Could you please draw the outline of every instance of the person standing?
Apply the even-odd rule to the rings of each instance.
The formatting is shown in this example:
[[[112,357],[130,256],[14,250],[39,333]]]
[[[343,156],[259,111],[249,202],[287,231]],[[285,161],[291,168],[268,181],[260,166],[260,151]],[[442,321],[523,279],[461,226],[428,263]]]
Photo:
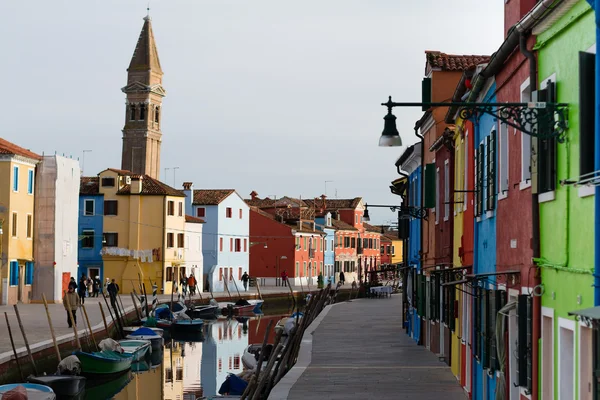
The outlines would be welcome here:
[[[242,282],[243,282],[244,290],[247,291],[247,289],[249,278],[249,274],[248,276],[247,272],[244,272],[244,273],[241,278]]]
[[[68,286],[68,288],[73,288],[74,291],[78,290],[77,289],[77,284],[74,277],[71,277]]]
[[[77,293],[81,301],[81,305],[85,303],[85,299],[87,288],[86,281],[87,281],[86,277],[83,273],[78,284],[78,286]]]
[[[195,294],[197,283],[193,273],[192,272],[187,280],[187,284],[191,295],[194,296]]]
[[[110,284],[108,285],[107,290],[109,294],[111,302],[112,307],[116,307],[117,302],[116,304],[117,295],[119,291],[119,287],[117,283],[116,285],[115,279],[112,279]]]
[[[340,285],[344,285],[345,281],[345,276],[343,271],[341,271],[339,277],[339,282],[342,284]]]
[[[76,311],[80,305],[80,298],[75,291],[75,287],[69,284],[68,290],[65,294],[63,298],[63,305],[66,311],[67,315],[67,320],[69,328],[72,328],[72,322],[70,316],[69,309],[69,305],[73,318],[73,322],[77,325]]]
[[[100,290],[101,280],[100,282],[99,276],[96,276],[93,280],[93,297],[98,297]]]
[[[284,270],[281,274],[282,284],[283,286],[287,286],[287,280],[288,276],[286,270]]]

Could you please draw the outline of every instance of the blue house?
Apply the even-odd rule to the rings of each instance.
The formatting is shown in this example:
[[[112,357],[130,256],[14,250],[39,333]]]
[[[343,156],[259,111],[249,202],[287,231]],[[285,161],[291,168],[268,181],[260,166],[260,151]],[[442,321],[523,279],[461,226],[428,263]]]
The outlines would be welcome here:
[[[83,274],[92,278],[98,276],[102,283],[105,280],[104,275],[103,260],[100,252],[103,246],[103,231],[104,195],[99,193],[99,177],[81,177],[80,186],[78,228],[78,268],[76,280],[78,281]]]
[[[328,212],[322,216],[316,216],[314,220],[315,220],[317,230],[323,231],[326,235],[324,239],[324,270],[323,274],[324,284],[327,285],[328,283],[335,284],[335,273],[334,269],[335,263],[335,250],[334,246],[336,229],[332,226],[332,216],[330,212]]]
[[[218,292],[226,290],[226,284],[230,291],[235,292],[235,285],[239,285],[243,273],[249,271],[249,224],[250,218],[248,206],[235,190],[231,189],[219,190],[194,190],[192,182],[184,182],[184,192],[187,196],[185,207],[186,215],[202,218],[205,222],[202,235],[203,268],[204,272],[203,289]]]
[[[409,223],[408,239],[404,241],[408,243],[408,254],[406,266],[409,267],[405,287],[407,295],[408,308],[406,317],[407,321],[407,329],[409,336],[418,342],[421,334],[421,319],[425,319],[425,295],[424,291],[425,287],[425,276],[421,274],[420,252],[421,248],[421,220],[417,218],[410,218]],[[408,147],[397,161],[396,166],[404,171],[408,176],[408,189],[407,198],[409,206],[418,207],[422,207],[421,184],[422,180],[421,173],[422,169],[421,162],[421,145],[417,144]]]

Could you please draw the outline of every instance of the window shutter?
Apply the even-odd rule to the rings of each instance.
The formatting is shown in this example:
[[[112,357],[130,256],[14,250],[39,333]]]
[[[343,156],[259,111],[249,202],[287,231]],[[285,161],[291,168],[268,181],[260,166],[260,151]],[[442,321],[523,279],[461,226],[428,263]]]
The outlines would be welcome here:
[[[426,277],[423,275],[419,275],[421,284],[420,285],[420,291],[419,298],[421,305],[420,310],[421,308],[420,315],[420,316],[425,317],[426,311]]]
[[[594,153],[595,107],[595,53],[579,52],[579,97],[580,151],[580,177],[595,171],[594,164]]]
[[[493,130],[487,140],[488,145],[487,154],[488,160],[487,167],[487,206],[486,210],[493,210],[495,207],[496,183],[496,132],[497,131]]]
[[[527,326],[526,330],[527,344],[527,376],[526,387],[530,393],[532,389],[532,369],[533,359],[532,355],[533,341],[533,334],[532,332],[533,324],[532,320],[533,316],[533,301],[532,297],[527,296],[527,307],[526,320]]]
[[[436,184],[435,180],[436,170],[435,163],[425,164],[425,195],[424,208],[435,208],[436,202],[435,194],[436,192]]]
[[[26,265],[26,271],[25,284],[27,285],[31,285],[33,281],[33,276],[34,266],[33,262],[27,262]]]
[[[473,353],[478,361],[481,359],[480,342],[481,320],[481,292],[479,287],[475,287],[474,292],[475,292],[474,311],[474,334],[472,340]]]
[[[476,194],[476,216],[482,215],[483,209],[484,171],[484,145],[482,142],[479,146],[477,153],[477,178],[476,187],[477,185]]]
[[[539,167],[538,188],[539,193],[553,191],[556,187],[556,160],[557,144],[556,139],[552,138],[540,139],[538,143],[538,163]],[[556,102],[555,87],[555,83],[548,81],[546,89],[538,90],[538,102]],[[552,127],[549,122],[543,117],[538,120],[538,132],[541,134],[547,133]],[[547,112],[545,110],[541,112]]]
[[[498,362],[497,358],[496,341],[496,317],[498,309],[499,292],[495,290],[490,290],[490,305],[488,338],[489,346],[489,361],[488,368],[493,371],[497,369]]]
[[[528,351],[527,340],[527,295],[519,295],[518,298],[517,310],[518,330],[517,359],[517,369],[518,385],[524,387],[527,385],[527,355]]]
[[[16,261],[11,261],[10,264],[10,285],[12,286],[16,286],[19,284],[18,267],[18,262]]]
[[[482,355],[481,359],[483,368],[487,368],[489,361],[489,343],[488,339],[489,319],[489,290],[483,288],[481,299],[482,305],[481,316],[482,314],[481,329],[480,337],[479,339],[482,344]]]

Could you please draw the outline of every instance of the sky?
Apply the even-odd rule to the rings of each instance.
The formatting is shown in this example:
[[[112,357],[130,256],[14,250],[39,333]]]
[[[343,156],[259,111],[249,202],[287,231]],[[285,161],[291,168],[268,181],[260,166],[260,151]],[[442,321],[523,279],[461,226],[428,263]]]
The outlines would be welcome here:
[[[503,41],[503,1],[459,0],[300,0],[151,0],[150,11],[167,93],[162,106],[162,131],[161,180],[180,189],[183,181],[191,181],[197,189],[235,188],[244,199],[254,190],[262,197],[285,196],[312,198],[325,194],[331,198],[362,197],[367,204],[398,205],[400,199],[389,191],[390,182],[398,177],[394,163],[406,147],[378,148],[386,109],[380,105],[391,95],[394,101],[420,101],[426,49],[455,54],[493,54]],[[107,168],[121,168],[122,129],[125,121],[125,95],[120,90],[126,83],[126,72],[143,24],[149,2],[140,0],[36,0],[0,2],[0,70],[4,87],[0,102],[3,117],[0,136],[37,153],[58,154],[80,159],[85,175],[94,175]],[[416,142],[412,127],[422,114],[421,109],[396,108],[397,125],[405,146]],[[393,223],[395,215],[387,208],[370,210],[372,223]]]

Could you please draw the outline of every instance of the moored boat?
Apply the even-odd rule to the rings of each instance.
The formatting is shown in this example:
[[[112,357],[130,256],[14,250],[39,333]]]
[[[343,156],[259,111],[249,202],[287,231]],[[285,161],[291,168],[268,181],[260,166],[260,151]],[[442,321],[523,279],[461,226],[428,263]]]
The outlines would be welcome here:
[[[72,397],[76,396],[84,390],[86,385],[86,379],[85,377],[70,375],[45,375],[43,376],[28,376],[27,381],[31,383],[47,386],[51,388],[58,397]]]
[[[202,331],[203,323],[204,323],[202,319],[179,319],[172,322],[171,329],[172,333],[175,332],[197,332]]]
[[[125,327],[124,326],[123,331],[128,335],[134,332],[139,329],[140,329],[140,326],[132,326],[130,327]],[[157,327],[144,327],[151,330],[160,336],[163,336],[164,332],[165,331],[161,328]]]
[[[103,375],[120,373],[129,369],[133,360],[132,355],[126,355],[111,351],[103,351],[91,353],[81,351],[77,351],[73,353],[80,361],[83,374],[98,374]]]
[[[251,370],[255,370],[262,348],[262,344],[250,344],[244,351],[242,358],[242,363],[244,367]],[[263,359],[267,363],[273,350],[273,344],[266,344]]]
[[[0,386],[0,398],[4,398],[7,393],[9,392],[17,394],[18,393],[30,400],[56,400],[56,395],[52,389],[49,386],[32,383],[16,383],[14,384],[8,384]]]
[[[143,340],[150,341],[151,345],[152,351],[158,351],[162,347],[164,342],[163,337],[154,332],[152,329],[146,327],[142,327],[133,332],[126,336],[126,339],[133,340]]]
[[[257,299],[255,300],[248,300],[246,301],[252,305],[254,305],[253,312],[258,314],[262,312],[262,306],[264,302],[264,300]]]
[[[149,357],[150,357],[152,349],[151,348],[151,343],[149,340],[129,339],[124,340],[119,340],[118,342],[125,354],[130,354],[133,358],[132,362],[136,362],[144,360]]]

